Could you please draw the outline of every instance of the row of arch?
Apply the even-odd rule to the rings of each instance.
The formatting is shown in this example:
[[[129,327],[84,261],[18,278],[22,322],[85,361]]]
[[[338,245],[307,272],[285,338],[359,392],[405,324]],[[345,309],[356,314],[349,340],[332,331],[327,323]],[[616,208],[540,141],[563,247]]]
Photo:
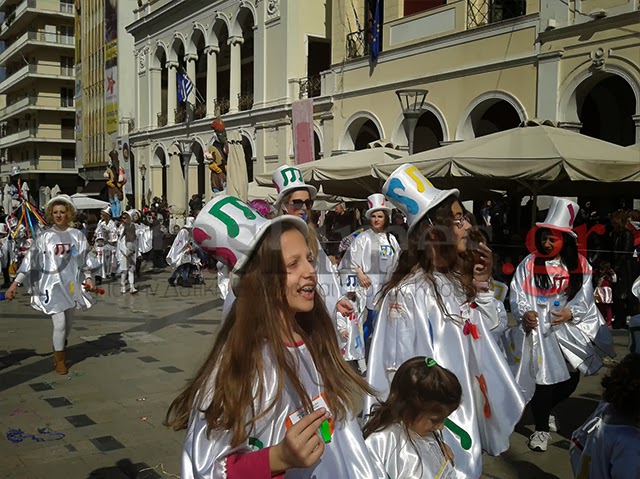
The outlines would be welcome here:
[[[634,144],[637,138],[636,123],[638,117],[640,89],[631,79],[614,72],[603,71],[583,77],[559,107],[566,112],[566,121],[578,124],[581,133],[623,146]],[[503,91],[492,91],[479,96],[467,106],[454,132],[450,128],[442,111],[432,103],[426,102],[415,129],[414,153],[436,148],[449,141],[466,140],[514,128],[530,117],[522,104],[515,96]],[[372,141],[387,140],[396,145],[407,145],[403,116],[399,115],[389,138],[382,123],[376,115],[367,111],[358,111],[348,119],[339,142],[339,149],[344,151],[365,149]]]
[[[255,8],[250,2],[241,1],[232,19],[223,12],[215,13],[213,24],[208,28],[200,22],[194,22],[189,38],[180,32],[175,32],[170,46],[162,40],[157,41],[151,65],[152,68],[160,68],[163,53],[167,61],[177,62],[181,46],[186,55],[195,55],[198,51],[198,45],[203,41],[207,47],[219,48],[223,47],[229,38],[241,38],[246,30],[246,26],[249,22],[253,26],[257,25],[257,14]]]

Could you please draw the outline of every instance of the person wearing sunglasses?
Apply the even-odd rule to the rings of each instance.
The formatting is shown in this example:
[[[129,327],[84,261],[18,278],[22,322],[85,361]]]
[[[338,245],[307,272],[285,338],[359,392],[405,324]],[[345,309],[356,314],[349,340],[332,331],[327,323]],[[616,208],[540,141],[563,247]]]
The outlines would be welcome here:
[[[278,215],[292,215],[300,217],[309,224],[309,242],[310,248],[316,260],[318,287],[322,289],[322,294],[328,311],[332,314],[337,308],[340,313],[348,315],[354,311],[351,304],[342,294],[337,274],[334,273],[334,268],[319,241],[317,233],[311,219],[311,212],[315,198],[317,194],[317,190],[314,186],[305,184],[301,170],[295,166],[283,165],[274,171],[272,179],[278,194],[274,205]]]

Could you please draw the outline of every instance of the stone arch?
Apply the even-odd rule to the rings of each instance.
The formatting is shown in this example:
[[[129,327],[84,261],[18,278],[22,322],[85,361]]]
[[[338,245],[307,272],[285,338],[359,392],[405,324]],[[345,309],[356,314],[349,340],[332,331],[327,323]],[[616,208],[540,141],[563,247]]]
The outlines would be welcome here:
[[[187,47],[188,43],[184,35],[179,32],[175,32],[172,40],[170,54],[170,61],[178,61],[178,57],[180,50],[180,44],[182,47],[184,52],[187,53]]]
[[[405,123],[404,115],[401,113],[396,120],[394,129],[390,140],[392,144],[396,145],[396,148],[404,149],[408,149],[408,143],[407,132],[405,127]],[[432,113],[437,120],[442,131],[443,141],[446,142],[450,141],[450,132],[448,124],[444,115],[440,109],[434,103],[425,102],[422,109],[425,113],[428,112]]]
[[[231,22],[231,27],[229,31],[231,36],[242,36],[242,28],[240,20],[240,16],[243,10],[247,12],[251,15],[254,28],[256,27],[258,23],[257,20],[258,16],[254,5],[250,2],[244,0],[240,2]]]
[[[636,72],[632,72],[629,68],[613,63],[607,63],[602,69],[587,68],[593,64],[590,62],[585,62],[563,81],[560,87],[561,93],[559,105],[559,120],[562,122],[579,122],[577,110],[577,93],[580,86],[589,81],[596,83],[600,80],[597,78],[603,74],[609,74],[618,76],[625,80],[629,85],[634,93],[636,104],[636,109],[635,114],[640,116],[640,72],[636,66]]]
[[[150,165],[152,167],[159,167],[166,166],[168,159],[168,153],[166,149],[162,144],[158,144],[153,148],[153,152],[152,159]]]
[[[156,45],[153,56],[152,55],[151,66],[153,68],[162,68],[163,66],[162,59],[163,61],[163,55],[166,62],[169,58],[169,50],[166,44],[163,41],[159,40],[156,43]]]
[[[197,166],[197,194],[205,194],[206,190],[206,168],[204,156],[205,152],[205,146],[203,141],[199,137],[195,137],[191,145],[191,150],[192,154],[190,162],[193,165],[194,156]]]
[[[199,40],[201,38],[203,39],[205,46],[209,46],[209,40],[206,28],[202,24],[198,22],[194,22],[192,31],[189,37],[188,50],[187,48],[186,53],[191,54],[196,54],[198,46]]]
[[[525,108],[519,100],[513,95],[504,91],[490,91],[482,94],[475,98],[467,107],[461,116],[456,132],[455,140],[461,140],[472,139],[487,133],[476,134],[477,124],[491,108],[500,108],[510,106],[514,113],[510,119],[505,119],[505,124],[516,126],[528,118]]]
[[[221,32],[224,31],[227,37],[230,36],[231,26],[230,19],[224,14],[219,12],[214,16],[214,20],[210,30],[209,45],[220,48],[219,37]]]
[[[349,117],[346,123],[340,140],[339,147],[340,150],[351,151],[355,150],[355,145],[357,136],[364,125],[369,122],[374,126],[378,133],[379,139],[384,138],[384,130],[380,121],[373,113],[366,111],[358,111]]]
[[[314,160],[318,160],[324,158],[324,138],[322,133],[322,129],[315,122],[313,126],[314,140]]]
[[[253,181],[254,176],[253,171],[254,160],[256,156],[255,142],[251,134],[249,134],[245,129],[240,129],[239,131],[241,138],[243,151],[247,170],[247,181],[249,182]]]
[[[561,98],[559,106],[559,117],[568,127],[586,135],[623,146],[634,144],[640,136],[640,129],[633,120],[640,114],[640,82],[634,73],[619,65],[609,63],[601,68],[584,68],[584,66],[564,82],[567,86]]]

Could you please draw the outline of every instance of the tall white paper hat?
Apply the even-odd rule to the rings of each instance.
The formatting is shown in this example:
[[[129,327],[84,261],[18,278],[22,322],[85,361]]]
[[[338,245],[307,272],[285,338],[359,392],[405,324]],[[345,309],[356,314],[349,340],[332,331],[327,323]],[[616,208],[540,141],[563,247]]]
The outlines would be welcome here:
[[[318,190],[314,187],[306,184],[303,178],[301,170],[297,166],[283,165],[274,171],[272,178],[273,183],[278,193],[275,203],[276,208],[280,206],[285,197],[294,190],[303,189],[308,190],[311,199],[315,199]]]
[[[358,283],[356,271],[349,269],[343,269],[339,271],[341,283],[342,288],[344,293],[352,292],[356,292]]]
[[[110,216],[112,216],[111,207],[109,206],[105,206],[101,211],[101,213],[104,213]]]
[[[369,209],[365,212],[365,216],[368,220],[374,212],[379,211],[383,211],[390,215],[391,215],[392,209],[389,205],[384,195],[380,193],[376,193],[368,196],[367,200]]]
[[[189,229],[192,228],[195,220],[195,218],[191,216],[187,216],[185,222],[184,227]]]
[[[63,202],[72,208],[74,212],[78,210],[77,209],[72,199],[69,195],[64,194],[60,194],[52,198],[46,203],[45,208],[45,209],[49,207],[49,205],[50,205],[56,202]]]
[[[266,219],[239,199],[229,195],[221,194],[208,202],[195,219],[193,226],[193,237],[197,244],[204,250],[211,254],[218,260],[226,264],[237,274],[249,260],[255,248],[270,228],[282,223],[292,223],[306,238],[308,234],[308,225],[300,218],[293,215],[285,215],[270,219]]]
[[[436,188],[421,174],[416,166],[409,164],[403,164],[391,174],[383,186],[383,193],[406,217],[409,233],[420,220],[432,209],[436,207],[450,196],[458,197],[460,192],[456,189],[442,190]]]
[[[543,228],[548,228],[554,230],[568,233],[577,239],[577,234],[573,230],[574,221],[579,211],[579,205],[574,202],[564,198],[554,197],[549,207],[547,216],[544,222],[540,223],[536,223],[536,226]]]

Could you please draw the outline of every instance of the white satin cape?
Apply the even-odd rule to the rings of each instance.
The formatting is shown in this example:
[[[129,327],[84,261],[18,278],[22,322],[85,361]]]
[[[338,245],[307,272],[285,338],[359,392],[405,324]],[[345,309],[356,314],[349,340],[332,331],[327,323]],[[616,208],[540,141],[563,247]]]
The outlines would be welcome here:
[[[371,284],[370,288],[359,287],[366,298],[366,309],[375,310],[381,289],[388,275],[395,270],[401,251],[395,236],[385,232],[376,233],[371,228],[361,233],[351,242],[349,249],[338,269],[349,269],[354,270],[357,266],[369,277]]]
[[[183,264],[190,264],[192,261],[192,253],[187,251],[190,246],[193,246],[193,238],[190,230],[185,228],[181,228],[173,242],[171,247],[167,255],[166,260],[171,267],[175,269]]]
[[[345,361],[351,361],[365,359],[365,348],[363,326],[366,319],[366,311],[364,307],[364,298],[357,294],[356,300],[349,300],[354,310],[350,315],[346,316],[336,310],[336,328],[338,335],[338,343]],[[345,340],[342,336],[342,332],[346,330],[349,334]]]
[[[381,431],[373,433],[364,441],[376,466],[378,477],[382,478],[405,479],[435,479],[443,468],[448,467],[451,472],[446,479],[464,479],[464,476],[457,472],[450,463],[445,466],[445,457],[439,444],[433,434],[422,437],[410,431],[412,443],[408,439],[406,430],[402,424],[394,423]]]
[[[518,267],[512,281],[510,294],[511,310],[520,323],[524,314],[529,311],[538,312],[538,327],[530,334],[533,345],[533,361],[536,383],[546,385],[555,384],[569,379],[569,373],[578,370],[586,375],[595,374],[603,365],[602,356],[615,356],[611,334],[597,308],[594,298],[591,267],[583,256],[579,255],[580,267],[583,272],[583,286],[571,301],[567,301],[568,275],[566,268],[560,260],[549,260],[545,262],[547,270],[551,273],[551,284],[555,285],[550,291],[541,291],[536,288],[533,274],[535,255],[531,254],[524,259]],[[560,308],[567,308],[573,313],[573,320],[551,327],[551,310],[555,301],[560,303]],[[519,352],[519,344],[511,343],[511,349],[515,346],[517,354],[527,354]]]
[[[435,279],[442,303],[449,315],[444,314],[437,302],[434,289],[421,272],[405,278],[401,285],[388,293],[383,300],[370,349],[366,380],[378,391],[382,400],[387,398],[391,381],[395,372],[402,363],[416,356],[427,356],[435,359],[438,364],[454,373],[460,381],[463,393],[461,406],[448,418],[443,434],[446,442],[454,452],[456,468],[469,478],[478,479],[482,472],[481,450],[496,456],[509,448],[509,437],[520,418],[525,405],[525,399],[508,366],[504,356],[492,335],[492,329],[503,327],[504,323],[492,293],[479,293],[472,303],[468,303],[459,285],[444,274],[435,273]],[[367,414],[377,398],[365,397],[365,411]]]
[[[183,447],[181,474],[182,479],[226,479],[226,458],[235,453],[246,453],[275,445],[283,440],[286,430],[285,423],[288,416],[301,407],[301,403],[290,385],[285,381],[281,397],[275,407],[265,416],[259,420],[253,430],[249,431],[249,439],[238,448],[231,448],[231,432],[212,430],[209,439],[206,434],[207,427],[202,410],[210,404],[213,385],[211,379],[203,397],[202,406],[192,415]],[[292,469],[286,472],[285,479],[371,479],[376,477],[374,466],[363,440],[361,432],[354,416],[344,421],[336,423],[331,442],[326,444],[324,453],[316,465],[305,469]],[[306,347],[304,345],[289,349],[295,360],[301,381],[312,400],[323,390],[322,381],[319,377],[312,358]],[[275,399],[278,380],[274,363],[268,347],[263,348],[264,376],[260,379],[266,391],[264,398],[254,400],[252,408],[255,415],[264,411]],[[255,387],[254,396],[258,393]]]
[[[82,232],[74,228],[68,228],[64,232],[53,227],[42,232],[27,252],[18,271],[19,275],[17,279],[23,282],[28,286],[31,297],[31,307],[46,314],[50,315],[74,308],[86,310],[95,303],[93,296],[85,290],[82,284],[87,278],[91,278],[100,268],[97,258],[90,250],[86,239]]]

